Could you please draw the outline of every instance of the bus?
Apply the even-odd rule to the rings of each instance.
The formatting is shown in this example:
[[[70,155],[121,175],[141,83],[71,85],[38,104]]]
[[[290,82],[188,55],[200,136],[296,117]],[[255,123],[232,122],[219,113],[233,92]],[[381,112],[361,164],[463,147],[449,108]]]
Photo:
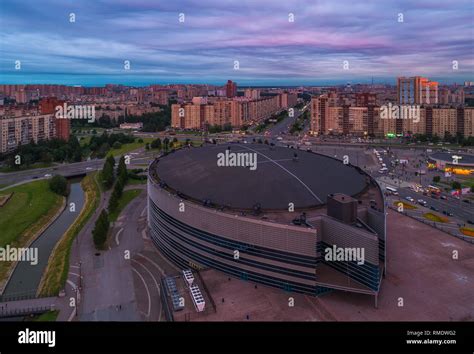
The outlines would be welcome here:
[[[392,187],[387,187],[385,188],[386,190],[389,194],[398,195],[398,193],[397,189],[396,189]]]
[[[441,189],[435,186],[429,185],[427,188],[428,193],[429,193],[434,197],[439,197],[441,193]]]

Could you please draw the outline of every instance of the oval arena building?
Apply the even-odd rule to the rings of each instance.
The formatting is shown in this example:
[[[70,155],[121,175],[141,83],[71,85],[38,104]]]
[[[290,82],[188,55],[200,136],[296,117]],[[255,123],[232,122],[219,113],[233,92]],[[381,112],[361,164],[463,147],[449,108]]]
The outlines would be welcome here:
[[[212,268],[238,278],[290,291],[318,295],[333,289],[363,293],[377,296],[385,269],[386,252],[385,248],[386,230],[384,198],[381,189],[371,177],[359,168],[330,157],[312,152],[260,144],[229,143],[182,149],[160,156],[149,166],[148,191],[148,223],[152,240],[162,254],[182,269],[193,268],[197,270]]]

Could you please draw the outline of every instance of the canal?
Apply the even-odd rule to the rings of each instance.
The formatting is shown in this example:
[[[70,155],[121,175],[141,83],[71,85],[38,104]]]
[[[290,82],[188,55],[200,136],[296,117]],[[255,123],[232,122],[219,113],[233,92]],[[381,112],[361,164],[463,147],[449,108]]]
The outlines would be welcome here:
[[[43,274],[46,268],[50,254],[57,243],[69,227],[76,219],[79,215],[84,205],[84,192],[78,179],[70,180],[70,192],[67,201],[66,207],[57,219],[29,246],[38,249],[38,263],[33,265],[29,262],[19,262],[16,267],[1,297],[12,299],[23,296],[34,296],[37,290]],[[75,207],[72,210],[71,206]]]

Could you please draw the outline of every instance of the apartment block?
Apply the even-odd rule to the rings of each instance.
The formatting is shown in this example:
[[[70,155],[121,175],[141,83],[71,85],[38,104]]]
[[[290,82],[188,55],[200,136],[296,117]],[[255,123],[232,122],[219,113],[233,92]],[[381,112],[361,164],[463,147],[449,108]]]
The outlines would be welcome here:
[[[53,114],[41,114],[36,115],[17,117],[0,117],[0,153],[7,153],[16,149],[18,146],[30,143],[32,140],[36,143],[39,141],[52,139],[56,137],[56,120]]]
[[[438,83],[423,77],[416,76],[414,77],[399,77],[397,80],[397,96],[399,104],[424,104],[428,105],[433,104],[438,104]]]

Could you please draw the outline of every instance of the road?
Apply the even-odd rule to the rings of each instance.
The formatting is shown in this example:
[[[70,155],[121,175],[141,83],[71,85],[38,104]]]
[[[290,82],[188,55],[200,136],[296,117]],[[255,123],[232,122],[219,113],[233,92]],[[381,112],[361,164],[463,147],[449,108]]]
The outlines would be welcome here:
[[[469,220],[474,221],[474,203],[468,204],[443,192],[447,199],[436,199],[429,196],[425,196],[422,192],[415,192],[408,186],[414,184],[420,184],[425,187],[432,183],[433,177],[443,175],[437,171],[426,171],[426,175],[416,176],[415,172],[420,169],[427,170],[424,163],[427,155],[423,152],[406,150],[406,151],[395,150],[392,158],[387,154],[379,154],[388,168],[387,174],[384,174],[385,178],[391,186],[396,187],[401,198],[411,197],[416,201],[423,198],[427,203],[427,208],[434,207],[440,214],[444,211],[454,214],[455,217],[459,218],[459,222],[463,224]],[[399,165],[396,167],[391,167],[391,161],[397,158],[407,158],[409,161],[407,165]],[[373,170],[373,176],[379,178],[381,174]],[[389,172],[393,176],[388,177]]]
[[[53,167],[25,170],[16,172],[0,173],[0,185],[6,185],[17,184],[21,182],[35,179],[44,178],[46,174],[52,174],[50,175],[59,174],[65,176],[65,177],[74,176],[87,173],[92,171],[101,169],[106,159],[90,159],[92,160],[66,164],[59,164]],[[129,168],[134,168],[135,165],[147,164],[153,160],[153,155],[149,153],[140,152],[139,155],[130,155],[134,153],[128,153],[131,157],[131,163]]]

